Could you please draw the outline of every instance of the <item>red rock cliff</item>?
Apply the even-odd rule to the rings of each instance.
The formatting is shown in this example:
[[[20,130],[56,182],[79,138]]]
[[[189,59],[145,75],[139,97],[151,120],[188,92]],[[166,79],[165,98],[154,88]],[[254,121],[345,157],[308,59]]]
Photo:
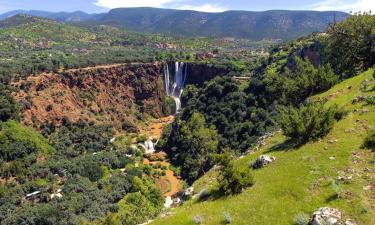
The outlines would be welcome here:
[[[102,123],[111,123],[118,127],[125,121],[134,121],[139,117],[141,113],[146,113],[155,117],[162,117],[162,110],[164,95],[163,83],[161,74],[162,65],[158,63],[124,64],[94,67],[67,71],[56,74],[42,74],[36,77],[31,77],[25,80],[13,84],[22,90],[15,94],[15,98],[23,105],[22,114],[24,118],[24,122],[29,124],[40,125],[46,122],[52,122],[59,125],[64,117],[68,117],[72,121],[76,121],[80,119]]]

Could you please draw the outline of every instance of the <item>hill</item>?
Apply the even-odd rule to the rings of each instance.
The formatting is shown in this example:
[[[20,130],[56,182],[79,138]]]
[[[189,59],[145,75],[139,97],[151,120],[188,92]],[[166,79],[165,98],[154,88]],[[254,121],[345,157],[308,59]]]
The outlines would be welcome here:
[[[325,12],[309,11],[290,11],[276,10],[260,12],[242,11],[228,11],[220,13],[209,13],[187,10],[179,10],[152,8],[118,8],[102,14],[88,14],[81,12],[66,13],[62,12],[58,13],[53,13],[41,11],[13,11],[0,16],[0,20],[19,13],[44,17],[62,22],[76,22],[87,25],[107,25],[124,28],[140,32],[157,33],[162,33],[170,35],[196,36],[244,38],[253,40],[272,39],[276,39],[289,40],[315,32],[321,31],[325,29],[329,23],[336,21],[341,21],[348,17],[347,13],[329,11]]]
[[[21,14],[25,14],[33,16],[48,18],[62,22],[76,22],[88,20],[93,18],[98,14],[89,14],[81,11],[69,12],[51,12],[36,10],[13,10],[15,11],[10,11],[1,15],[0,16],[0,20],[3,20],[16,15]]]
[[[324,93],[311,98],[314,99],[328,99],[327,105],[336,104],[348,110],[349,114],[335,125],[333,130],[324,138],[316,142],[311,142],[296,148],[288,146],[285,137],[279,134],[267,139],[265,146],[258,151],[237,160],[234,166],[241,167],[248,167],[260,154],[266,154],[276,157],[276,161],[262,169],[254,171],[255,185],[238,195],[218,198],[210,197],[200,200],[198,196],[187,202],[183,206],[171,211],[166,217],[159,219],[150,224],[194,224],[193,218],[198,216],[202,219],[204,224],[222,224],[225,214],[230,215],[233,224],[292,224],[296,215],[301,212],[310,215],[320,207],[328,206],[340,209],[345,220],[349,218],[360,224],[374,224],[374,198],[375,190],[374,186],[375,179],[374,174],[375,168],[373,162],[374,154],[370,150],[361,148],[365,137],[375,124],[374,106],[363,103],[353,104],[352,100],[357,96],[374,95],[375,91],[363,92],[359,90],[364,81],[372,79],[373,69],[341,83]],[[213,193],[217,187],[217,171],[214,169],[193,184],[195,193]],[[351,178],[344,181],[336,181],[338,176]],[[338,182],[338,188],[332,188],[332,182]],[[335,197],[336,189],[340,189],[340,197]]]

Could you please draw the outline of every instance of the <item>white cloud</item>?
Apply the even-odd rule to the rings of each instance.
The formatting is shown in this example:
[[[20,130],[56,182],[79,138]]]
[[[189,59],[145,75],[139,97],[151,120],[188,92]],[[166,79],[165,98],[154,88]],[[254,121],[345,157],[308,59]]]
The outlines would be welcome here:
[[[109,9],[125,7],[161,7],[179,9],[192,10],[208,12],[221,12],[225,10],[225,9],[217,5],[213,4],[208,4],[196,5],[186,4],[187,2],[191,2],[191,0],[96,0],[95,5]]]
[[[347,11],[345,12],[354,11],[352,12],[364,11],[368,12],[370,10],[375,13],[375,1],[373,0],[354,0],[350,1],[338,0],[326,0],[312,5],[312,9],[322,11],[330,10]]]
[[[174,8],[178,9],[191,10],[207,12],[222,12],[226,10],[226,9],[220,6],[211,4],[204,4],[202,5],[195,6],[193,5],[181,5]]]
[[[167,3],[174,2],[176,1],[172,0],[97,0],[94,4],[101,7],[108,8],[113,9],[111,8],[131,7],[160,7]]]

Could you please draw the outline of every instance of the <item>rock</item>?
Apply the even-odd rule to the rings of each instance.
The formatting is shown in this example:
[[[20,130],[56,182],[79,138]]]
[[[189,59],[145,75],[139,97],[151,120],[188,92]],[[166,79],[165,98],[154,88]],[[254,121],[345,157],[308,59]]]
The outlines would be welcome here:
[[[183,199],[185,200],[191,198],[194,192],[194,188],[192,187],[190,187],[186,189],[183,194]]]
[[[368,185],[368,186],[363,187],[363,190],[367,191],[372,189],[372,185]]]
[[[345,181],[343,182],[347,181],[345,182],[350,181],[353,179],[353,176],[338,176],[337,179],[339,181]]]
[[[328,147],[326,146],[325,145],[324,150],[328,150]]]
[[[335,157],[329,157],[330,160],[335,160]]]
[[[324,208],[320,208],[318,211],[314,212],[313,217],[311,223],[313,225],[339,225],[340,223],[341,217],[341,213],[338,209],[326,207],[322,207]]]
[[[260,155],[262,156],[258,157],[252,165],[252,168],[257,169],[264,167],[266,165],[271,163],[276,160],[276,158],[271,156],[265,155]]]
[[[360,113],[361,115],[366,113],[370,112],[370,110],[366,108],[363,108]]]
[[[356,225],[356,223],[349,219],[348,218],[345,222],[345,225]]]
[[[169,195],[167,198],[166,196],[164,207],[167,208],[171,208],[172,204],[173,206],[173,201],[171,197]]]
[[[328,141],[329,144],[333,144],[335,141],[331,139],[329,140]]]

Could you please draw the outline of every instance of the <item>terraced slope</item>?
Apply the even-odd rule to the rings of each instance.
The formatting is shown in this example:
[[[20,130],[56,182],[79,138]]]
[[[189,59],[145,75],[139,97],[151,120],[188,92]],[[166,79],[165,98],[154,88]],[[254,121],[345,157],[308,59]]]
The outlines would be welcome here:
[[[375,91],[361,92],[360,87],[363,81],[372,79],[373,69],[341,83],[330,90],[313,98],[328,98],[327,104],[337,104],[346,108],[349,112],[347,116],[336,124],[328,136],[317,142],[309,143],[297,148],[292,148],[285,144],[286,138],[280,134],[270,138],[262,149],[237,161],[237,166],[246,167],[261,154],[267,154],[277,157],[276,161],[262,169],[254,171],[256,184],[239,195],[199,201],[197,197],[174,210],[150,224],[194,224],[193,217],[199,215],[205,225],[223,223],[225,213],[229,214],[232,220],[232,224],[244,225],[254,224],[259,225],[280,224],[292,224],[297,213],[302,212],[310,215],[320,207],[328,206],[340,209],[344,220],[350,218],[358,224],[375,224],[375,174],[374,153],[367,149],[362,149],[361,146],[370,129],[374,129],[375,123],[375,106],[364,103],[352,104],[352,100],[357,96],[374,95]],[[215,190],[217,186],[216,171],[211,171],[194,184],[196,194],[204,189]],[[332,188],[332,183],[339,176],[352,178],[345,182],[338,182],[338,188]],[[339,191],[339,197],[334,195]]]

